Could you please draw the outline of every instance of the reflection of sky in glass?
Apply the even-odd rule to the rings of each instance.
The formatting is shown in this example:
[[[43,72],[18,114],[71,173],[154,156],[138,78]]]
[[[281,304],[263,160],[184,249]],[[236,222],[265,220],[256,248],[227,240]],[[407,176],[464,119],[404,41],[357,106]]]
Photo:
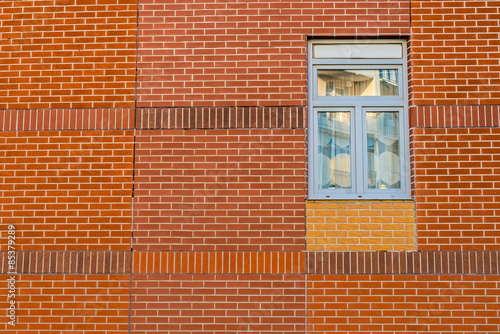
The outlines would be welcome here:
[[[318,96],[398,96],[398,69],[370,70],[339,70],[325,69],[323,70],[318,70]]]

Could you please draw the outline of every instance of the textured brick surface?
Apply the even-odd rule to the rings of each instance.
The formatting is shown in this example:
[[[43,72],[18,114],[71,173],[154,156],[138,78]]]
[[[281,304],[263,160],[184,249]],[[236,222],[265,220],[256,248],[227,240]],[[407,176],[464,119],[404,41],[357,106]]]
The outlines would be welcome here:
[[[305,131],[301,129],[275,129],[271,130],[185,130],[137,131],[136,143],[134,222],[134,250],[244,250],[249,251],[268,250],[304,250],[306,178]]]
[[[410,134],[414,144],[411,150],[414,177],[413,184],[416,203],[418,250],[498,250],[500,242],[500,228],[498,218],[500,214],[499,194],[500,182],[500,128],[465,128],[461,129],[413,129]]]
[[[148,0],[140,2],[139,36],[138,99],[140,107],[187,106],[231,106],[306,105],[306,75],[307,71],[306,56],[306,36],[363,36],[400,36],[409,34],[409,0],[376,0],[334,1],[319,2],[311,0],[273,1],[221,1]]]
[[[495,1],[449,0],[445,1],[433,0],[411,0],[412,24],[411,50],[412,76],[412,97],[414,105],[459,105],[500,104],[500,45],[498,41],[498,35],[500,31],[500,1]]]
[[[17,1],[5,0],[0,3],[0,19],[2,23],[0,45],[0,109],[43,108],[89,108],[134,107],[136,42],[137,4],[136,0],[96,0],[90,1],[68,0],[47,0]]]
[[[134,114],[135,110],[131,108],[109,108],[107,109],[38,109],[0,110],[0,131],[25,131],[48,130],[85,130],[134,129]]]
[[[74,334],[93,333],[124,334],[128,333],[129,283],[130,275],[16,275],[16,309],[17,322],[15,326],[8,326],[6,312],[7,308],[6,297],[1,297],[0,304],[3,319],[0,323],[0,330],[4,333],[70,333]],[[7,296],[7,284],[1,284],[0,292],[3,296]],[[8,275],[0,275],[1,282],[6,282]]]
[[[307,241],[307,250],[314,251],[326,250],[337,251],[400,251],[415,250],[415,214],[413,201],[308,201],[306,205]]]
[[[305,333],[305,284],[304,275],[138,275],[133,276],[131,329],[132,333],[264,333]]]
[[[131,251],[17,251],[15,254],[15,270],[9,270],[9,262],[11,253],[3,250],[0,254],[0,273],[15,272],[21,274],[115,274],[131,273]],[[16,248],[16,244],[12,247]]]
[[[152,273],[170,274],[174,273],[185,274],[304,274],[306,271],[306,256],[304,252],[206,252],[152,251],[135,251],[133,262],[133,273],[147,274]]]
[[[307,274],[439,274],[500,274],[500,251],[463,251],[459,252],[453,251],[421,251],[417,252],[307,252]]]
[[[469,106],[423,106],[410,108],[410,127],[443,128],[462,127],[500,127],[500,105],[483,105]]]
[[[307,109],[304,107],[217,107],[167,108],[137,108],[136,119],[136,129],[218,129],[241,128],[302,128],[306,127],[306,121]]]
[[[0,138],[0,190],[1,240],[6,240],[7,224],[14,224],[16,229],[16,250],[123,250],[130,249],[132,202],[133,131],[34,131],[32,132],[2,132]],[[7,250],[6,243],[1,243],[1,250]]]
[[[499,331],[499,299],[500,283],[497,276],[425,275],[420,276],[410,275],[309,275],[307,289],[308,333],[412,333],[495,333]]]

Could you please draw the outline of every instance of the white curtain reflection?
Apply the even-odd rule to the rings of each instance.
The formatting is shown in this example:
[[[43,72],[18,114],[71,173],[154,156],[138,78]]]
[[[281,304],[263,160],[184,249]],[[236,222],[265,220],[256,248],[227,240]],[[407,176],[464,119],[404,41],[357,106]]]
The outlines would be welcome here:
[[[319,143],[318,152],[319,159],[318,164],[319,168],[318,173],[318,185],[320,189],[336,188],[351,188],[351,143],[350,116],[350,112],[327,112],[325,113],[318,113],[318,126],[319,130],[318,135]]]
[[[366,112],[367,132],[368,182],[368,189],[400,189],[401,185],[399,138],[399,116],[398,112]]]

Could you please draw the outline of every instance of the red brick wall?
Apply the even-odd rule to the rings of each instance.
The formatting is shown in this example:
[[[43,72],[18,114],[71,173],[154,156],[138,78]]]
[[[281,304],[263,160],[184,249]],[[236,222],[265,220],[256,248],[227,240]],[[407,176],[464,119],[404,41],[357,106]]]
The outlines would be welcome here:
[[[411,0],[412,24],[411,51],[413,82],[413,105],[457,105],[500,104],[500,46],[498,42],[498,35],[500,31],[500,2],[494,1],[450,0],[446,1],[432,0]]]
[[[189,2],[182,0],[147,0],[140,3],[139,36],[138,99],[140,107],[201,106],[235,106],[306,105],[306,82],[307,78],[306,43],[308,36],[348,37],[361,36],[400,36],[409,35],[409,1],[403,0],[311,1],[221,1],[208,0]]]
[[[305,333],[305,288],[304,275],[186,275],[174,274],[172,275],[137,275],[133,277],[131,332],[136,333],[176,333],[180,332],[195,333]]]
[[[137,131],[135,157],[134,250],[253,250],[303,250],[305,246],[305,214],[306,176],[305,129],[267,129],[257,130],[191,130]]]
[[[47,0],[17,1],[5,0],[0,2],[0,19],[2,23],[0,45],[0,109],[47,108],[93,108],[134,107],[137,2],[133,0],[98,0],[89,2],[77,0]]]
[[[0,2],[0,280],[7,280],[8,264],[6,229],[9,223],[16,225],[16,294],[18,322],[15,329],[0,321],[2,332],[89,333],[204,332],[298,333],[359,332],[410,333],[499,333],[499,292],[500,254],[498,245],[499,187],[499,27],[499,1],[369,0],[337,1],[287,1],[145,0],[61,0],[7,1]],[[410,94],[412,181],[415,198],[418,252],[307,252],[305,237],[307,72],[306,39],[319,37],[374,38],[379,37],[406,38],[410,35]],[[7,310],[6,297],[0,299],[0,309]],[[0,295],[8,296],[3,284]]]
[[[411,138],[414,142],[412,152],[414,163],[414,192],[416,199],[418,250],[499,250],[500,238],[498,217],[500,213],[499,191],[500,187],[500,128],[445,128],[424,129],[413,129]]]
[[[454,275],[309,275],[307,285],[308,333],[360,333],[364,332],[397,333],[494,333],[499,331],[499,297],[500,285],[497,276],[474,275],[470,276]]]
[[[1,250],[6,250],[7,224],[16,224],[16,250],[121,250],[130,249],[132,213],[132,201],[133,131],[38,131],[28,132],[18,131],[16,132],[1,132],[0,139],[0,208],[2,223]]]
[[[8,320],[6,314],[7,306],[7,294],[6,283],[1,285],[0,290],[2,297],[0,301],[0,307],[2,311],[2,319],[0,326],[1,333],[73,333],[105,333],[124,334],[128,333],[129,307],[129,275],[26,275],[17,275],[16,282],[16,309],[17,322],[15,326],[6,325]],[[0,275],[2,283],[6,282],[8,275]]]

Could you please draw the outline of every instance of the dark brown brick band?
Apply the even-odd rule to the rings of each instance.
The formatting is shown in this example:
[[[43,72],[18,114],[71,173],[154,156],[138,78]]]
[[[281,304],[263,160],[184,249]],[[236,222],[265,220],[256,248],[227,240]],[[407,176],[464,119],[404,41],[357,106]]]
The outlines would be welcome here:
[[[448,106],[415,106],[411,108],[410,117],[410,127],[444,128],[455,127],[500,127],[500,105],[470,105],[462,106],[450,105]]]
[[[418,252],[254,252],[209,252],[135,251],[133,257],[133,273],[142,274],[315,274],[500,274],[500,251],[462,251],[452,252],[440,251]],[[18,251],[16,260],[17,274],[125,274],[130,273],[132,257],[130,251]],[[0,273],[9,273],[7,252],[0,253]]]
[[[19,110],[0,110],[0,131],[28,131],[51,130],[97,130],[132,129],[134,124],[134,108],[104,108],[102,109],[41,109]]]
[[[438,251],[430,252],[309,252],[307,257],[308,263],[308,274],[500,274],[500,251],[460,251],[454,252]]]
[[[206,107],[178,108],[138,108],[136,111],[136,129],[221,129],[244,128],[305,128],[307,111],[305,106],[291,107],[280,107]]]
[[[16,265],[18,274],[44,274],[48,273],[53,274],[117,274],[130,273],[130,267],[131,255],[129,251],[18,251],[16,254]],[[1,273],[9,273],[8,260],[8,253],[4,251],[0,255],[0,263]]]

